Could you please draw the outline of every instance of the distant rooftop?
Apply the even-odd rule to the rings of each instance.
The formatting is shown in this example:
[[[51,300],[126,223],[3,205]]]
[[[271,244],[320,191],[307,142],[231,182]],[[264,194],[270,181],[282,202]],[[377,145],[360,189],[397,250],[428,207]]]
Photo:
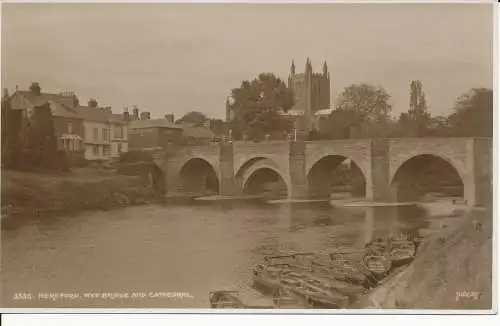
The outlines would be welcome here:
[[[210,129],[206,127],[202,126],[184,126],[183,129],[183,136],[187,137],[198,138],[214,138],[218,136]]]
[[[129,129],[136,129],[157,128],[182,129],[184,128],[180,125],[177,125],[173,124],[169,121],[166,119],[147,119],[145,120],[133,120],[129,122]]]

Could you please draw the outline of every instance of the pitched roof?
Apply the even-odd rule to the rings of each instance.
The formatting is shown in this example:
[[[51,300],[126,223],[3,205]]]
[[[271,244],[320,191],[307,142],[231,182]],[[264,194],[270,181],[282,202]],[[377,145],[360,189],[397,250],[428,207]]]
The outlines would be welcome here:
[[[87,121],[103,122],[104,123],[108,122],[109,116],[112,114],[104,112],[101,108],[96,107],[82,106],[78,106],[77,108],[77,112],[80,117]]]
[[[197,126],[185,126],[183,129],[183,136],[187,137],[200,138],[213,138],[218,136],[211,130],[209,128]]]
[[[81,119],[81,118],[77,113],[76,111],[71,109],[60,103],[55,101],[51,101],[47,102],[49,103],[51,110],[52,115],[58,117],[65,117],[70,118]]]
[[[123,115],[119,114],[115,114],[113,113],[109,115],[109,121],[112,123],[117,123],[126,124],[126,120],[125,122]]]
[[[134,120],[129,122],[129,129],[135,129],[156,128],[160,128],[179,129],[183,129],[181,126],[170,123],[168,120],[164,119],[148,119],[146,120]]]
[[[71,108],[63,103],[68,103],[72,98],[68,96],[58,95],[60,94],[41,93],[40,95],[36,95],[29,91],[16,91],[11,97],[11,106],[13,110],[24,110],[29,108],[42,106],[47,104],[50,106],[51,110],[53,116],[65,117],[74,118],[79,118],[75,110]]]
[[[70,106],[74,99],[74,95],[68,95],[48,93],[43,93],[37,95],[30,91],[16,91],[11,98],[11,105],[13,109],[21,110],[44,105],[49,104],[53,116],[81,119],[88,121],[119,123],[125,123],[125,122],[120,114],[114,114],[106,112],[99,108],[77,105],[75,109]]]

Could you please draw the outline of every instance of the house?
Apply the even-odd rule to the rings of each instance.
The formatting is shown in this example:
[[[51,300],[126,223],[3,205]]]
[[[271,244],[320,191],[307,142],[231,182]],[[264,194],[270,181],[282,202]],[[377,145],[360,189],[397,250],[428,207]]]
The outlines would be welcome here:
[[[109,107],[105,108],[98,107],[97,100],[90,99],[87,106],[78,106],[77,111],[78,115],[82,118],[84,129],[84,156],[86,160],[107,160],[112,158],[119,157],[121,153],[128,151],[128,135],[127,124],[121,115],[113,114]]]
[[[84,135],[82,118],[77,114],[78,98],[72,93],[42,93],[39,83],[32,83],[29,91],[21,90],[16,90],[14,94],[9,98],[10,109],[14,111],[21,111],[22,115],[18,137],[21,143],[25,144],[28,127],[32,125],[38,121],[34,117],[47,116],[40,113],[45,110],[50,113],[51,119],[50,129],[54,137],[56,151],[65,151],[71,164],[75,164],[83,160],[84,156],[83,137]]]
[[[128,126],[129,148],[131,150],[151,150],[160,149],[166,147],[168,143],[178,144],[181,141],[183,128],[174,124],[169,119],[144,119],[142,120],[134,120],[130,121]]]
[[[190,145],[201,145],[206,144],[214,140],[218,137],[210,128],[203,126],[196,125],[190,124],[184,123],[186,124],[178,124],[178,126],[182,127],[182,140],[183,144]]]

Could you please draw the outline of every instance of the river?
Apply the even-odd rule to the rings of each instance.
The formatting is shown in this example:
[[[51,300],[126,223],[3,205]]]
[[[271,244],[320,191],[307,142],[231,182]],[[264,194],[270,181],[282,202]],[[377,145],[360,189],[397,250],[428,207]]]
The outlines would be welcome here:
[[[191,205],[155,205],[131,207],[112,211],[87,212],[72,216],[33,218],[22,218],[2,225],[2,306],[7,307],[106,307],[173,308],[208,308],[208,291],[223,289],[236,289],[249,286],[251,279],[251,268],[269,254],[293,251],[327,251],[339,247],[362,247],[370,238],[405,229],[426,228],[430,221],[425,210],[417,207],[395,208],[335,208],[327,204],[277,204],[273,205],[201,202]],[[129,293],[129,298],[87,299],[81,295],[93,292]],[[74,293],[79,298],[47,297],[48,293]],[[183,298],[161,295],[160,292],[184,292],[190,294]],[[142,293],[142,297],[131,298],[133,292]]]

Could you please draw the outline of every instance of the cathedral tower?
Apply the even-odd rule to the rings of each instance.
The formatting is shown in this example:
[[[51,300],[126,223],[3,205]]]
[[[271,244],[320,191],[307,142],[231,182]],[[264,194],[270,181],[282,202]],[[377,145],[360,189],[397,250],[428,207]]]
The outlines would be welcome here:
[[[298,128],[303,132],[308,133],[313,127],[314,116],[317,111],[330,108],[330,76],[328,70],[327,63],[324,61],[322,73],[314,73],[312,67],[309,57],[307,59],[304,73],[298,74],[295,71],[295,65],[292,60],[290,71],[290,75],[288,79],[288,87],[293,90],[295,98],[295,105],[290,111],[290,115],[301,116]]]

